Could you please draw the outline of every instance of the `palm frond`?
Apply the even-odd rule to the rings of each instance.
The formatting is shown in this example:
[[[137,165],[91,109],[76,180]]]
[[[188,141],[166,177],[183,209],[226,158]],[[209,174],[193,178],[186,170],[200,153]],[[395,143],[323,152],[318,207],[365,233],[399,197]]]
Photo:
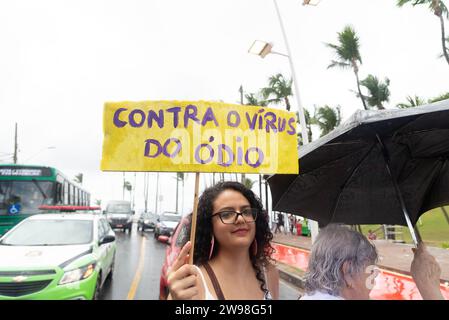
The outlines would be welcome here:
[[[359,39],[353,27],[348,24],[342,31],[337,33],[338,37],[338,44],[326,43],[324,44],[335,52],[336,59],[331,61],[331,63],[328,67],[328,69],[337,66],[342,68],[346,68],[351,67],[357,68],[357,62],[362,63],[361,55],[359,50],[360,46]]]
[[[83,173],[77,173],[79,174],[75,175],[74,180],[76,182],[82,184],[83,180]]]
[[[261,93],[263,97],[265,100],[271,95],[276,93],[276,90],[271,87],[266,87],[261,89]]]
[[[449,99],[449,92],[447,92],[431,99],[429,99],[429,103],[432,103],[444,100]]]
[[[268,87],[262,88],[261,90],[261,94],[266,102],[269,104],[287,102],[289,96],[292,96],[292,79],[287,79],[281,74],[279,73],[268,78]],[[288,102],[286,106],[288,109]]]
[[[426,103],[424,99],[416,95],[414,97],[410,96],[407,96],[406,101],[407,99],[407,103],[400,103],[396,105],[397,107],[402,109],[415,107]]]
[[[312,121],[319,127],[321,132],[321,137],[327,134],[331,131],[341,123],[341,119],[340,106],[335,109],[327,105],[323,106],[324,107],[315,108],[314,120]]]
[[[177,172],[176,175],[176,179],[179,181],[184,181],[185,177],[185,173],[183,172]]]
[[[268,105],[273,104],[278,104],[282,102],[284,100],[281,98],[272,98],[274,99],[270,99],[266,100],[266,101]]]
[[[253,185],[254,185],[255,181],[250,179],[246,177],[242,179],[243,186],[244,184],[248,189],[252,189]]]
[[[443,2],[442,0],[441,0],[437,3],[433,1],[429,0],[431,1],[424,1],[429,3],[429,8],[434,14],[438,16],[443,15],[443,16],[446,15],[446,18],[449,18],[449,13],[447,8]],[[438,4],[439,6],[436,5]]]
[[[351,68],[351,64],[349,63],[333,60],[331,60],[331,64],[329,65],[328,65],[327,69],[329,69],[335,67],[339,67],[344,69],[349,68]]]
[[[246,104],[246,105],[259,106],[263,106],[263,107],[267,106],[267,101],[260,97],[261,94],[249,93],[250,94],[245,94]]]
[[[127,191],[131,191],[132,189],[132,185],[129,181],[125,181],[123,186]]]
[[[370,74],[364,79],[359,83],[368,90],[369,94],[366,98],[368,104],[372,107],[376,107],[379,109],[384,109],[383,102],[388,102],[390,97],[390,93],[389,88],[390,80],[387,78],[384,79],[384,82],[381,81],[376,77]]]
[[[449,19],[449,12],[446,6],[442,0],[438,1],[428,0],[398,0],[397,3],[397,7],[402,7],[407,4],[412,4],[410,5],[415,6],[423,4],[427,4],[429,9],[437,16],[444,15]]]
[[[330,43],[325,43],[326,46],[331,48],[335,50],[338,50],[339,47],[337,45]]]
[[[401,7],[410,2],[412,2],[412,0],[398,0],[397,2],[397,6]]]

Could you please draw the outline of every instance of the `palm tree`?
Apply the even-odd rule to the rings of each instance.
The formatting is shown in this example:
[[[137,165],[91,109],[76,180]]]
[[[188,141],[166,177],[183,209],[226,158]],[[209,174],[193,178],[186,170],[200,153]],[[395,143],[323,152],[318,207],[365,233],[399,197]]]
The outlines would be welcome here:
[[[75,174],[74,181],[80,184],[82,184],[83,180],[83,173],[78,173],[76,176]]]
[[[359,50],[359,39],[356,34],[355,30],[350,26],[346,26],[343,31],[338,33],[338,39],[339,43],[335,44],[327,43],[326,45],[334,50],[337,58],[337,60],[332,60],[328,68],[339,67],[346,69],[347,68],[352,68],[356,77],[358,93],[363,105],[365,110],[367,110],[366,103],[360,89],[360,83],[358,74],[359,70],[359,66],[358,63],[362,64],[361,56]]]
[[[444,14],[449,19],[449,12],[446,6],[442,0],[398,0],[397,4],[400,8],[406,4],[411,3],[413,6],[422,4],[426,4],[430,7],[428,8],[440,19],[441,38],[443,54],[448,64],[449,64],[449,51],[447,47],[445,32],[444,21]]]
[[[124,185],[123,186],[124,190],[126,190],[130,192],[130,200],[131,198],[132,184],[128,181],[124,181]]]
[[[414,97],[410,96],[406,97],[407,103],[401,103],[397,104],[397,107],[400,108],[404,109],[405,108],[409,108],[418,106],[423,105],[427,103],[432,103],[440,101],[449,99],[449,91],[445,93],[440,95],[436,97],[432,98],[427,101],[424,99],[420,97],[415,95]]]
[[[123,178],[122,193],[122,200],[126,199],[125,198],[125,181],[126,183],[125,176],[125,172],[123,172]]]
[[[440,95],[434,98],[430,99],[429,98],[429,103],[432,103],[444,100],[449,99],[449,92],[447,92],[445,93]]]
[[[266,100],[267,104],[278,104],[284,102],[286,106],[286,110],[290,112],[291,105],[288,97],[292,95],[292,79],[286,80],[282,74],[279,73],[270,77],[269,80],[268,87],[262,88],[261,93],[264,99]]]
[[[414,107],[425,104],[426,102],[425,100],[416,95],[414,97],[410,96],[407,96],[406,101],[407,99],[407,103],[401,103],[397,104],[397,107],[402,109]]]
[[[253,189],[252,188],[254,184],[256,182],[248,178],[244,178],[244,180],[242,182],[243,185],[249,189]]]
[[[307,132],[309,141],[312,141],[312,129],[311,125],[315,122],[314,121],[313,117],[311,117],[310,112],[306,109],[304,109],[306,124]],[[299,145],[303,145],[302,133],[300,130],[297,134],[298,142]],[[299,119],[299,112],[296,112],[296,115],[297,123],[300,124]]]
[[[246,104],[247,105],[257,106],[261,106],[263,107],[267,106],[268,102],[264,100],[260,97],[260,94],[250,93],[249,94],[245,94]]]
[[[305,113],[306,126],[308,134],[308,140],[311,141],[312,141],[312,129],[311,125],[313,124],[313,119],[310,114],[310,112],[306,109],[304,109]],[[297,119],[299,119],[299,113],[297,113]],[[299,121],[298,122],[299,124]]]
[[[384,102],[388,102],[390,97],[390,92],[388,87],[391,81],[387,78],[385,78],[384,82],[381,81],[376,77],[370,74],[364,79],[359,83],[367,89],[370,95],[365,96],[366,100],[371,107],[376,107],[380,110],[385,109],[382,103]]]
[[[315,110],[314,120],[314,124],[318,125],[321,131],[321,137],[329,133],[341,123],[341,107],[337,106],[335,109],[326,105],[324,107],[320,107]]]

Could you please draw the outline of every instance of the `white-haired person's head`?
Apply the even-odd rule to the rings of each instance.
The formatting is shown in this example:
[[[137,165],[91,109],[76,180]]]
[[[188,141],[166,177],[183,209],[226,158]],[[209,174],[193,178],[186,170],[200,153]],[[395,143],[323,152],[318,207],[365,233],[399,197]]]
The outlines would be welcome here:
[[[347,226],[339,224],[331,224],[320,230],[319,234],[312,247],[309,259],[309,264],[305,282],[306,294],[302,299],[369,299],[370,292],[374,284],[374,280],[377,275],[377,270],[375,267],[378,257],[377,251],[374,245],[369,242],[367,238],[358,232],[351,230]]]

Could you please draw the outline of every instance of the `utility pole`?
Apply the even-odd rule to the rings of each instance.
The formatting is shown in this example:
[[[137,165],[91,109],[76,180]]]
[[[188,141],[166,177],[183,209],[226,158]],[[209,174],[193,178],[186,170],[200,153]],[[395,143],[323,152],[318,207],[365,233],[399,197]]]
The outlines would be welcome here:
[[[187,179],[187,173],[184,173],[184,175],[185,175],[183,180],[182,181],[182,195],[181,210],[181,214],[184,213],[184,189],[185,191],[184,186],[184,181],[186,177]]]
[[[157,176],[156,191],[155,209],[155,213],[157,216],[158,212],[158,204],[159,198],[158,200],[159,196],[159,172],[157,172]]]
[[[176,205],[175,212],[178,213],[179,213],[178,208],[178,197],[179,199],[178,195],[179,183],[179,177],[177,172],[176,174],[176,178],[175,176],[176,180]]]
[[[243,86],[241,85],[239,89],[240,95],[240,101],[241,105],[244,105],[243,94]],[[243,172],[241,175],[241,183],[243,184],[245,179],[245,175]]]
[[[134,210],[135,206],[135,201],[136,185],[136,171],[134,174],[134,187],[132,201],[132,207]]]
[[[125,200],[125,172],[123,172],[123,184],[122,189],[123,187],[122,194],[122,200]]]
[[[15,138],[14,149],[14,153],[13,160],[14,164],[17,164],[17,154],[18,150],[17,135],[17,123],[15,123]]]
[[[148,177],[148,172],[144,172],[144,198],[145,212],[148,212],[148,186],[149,188],[148,182],[149,184]]]

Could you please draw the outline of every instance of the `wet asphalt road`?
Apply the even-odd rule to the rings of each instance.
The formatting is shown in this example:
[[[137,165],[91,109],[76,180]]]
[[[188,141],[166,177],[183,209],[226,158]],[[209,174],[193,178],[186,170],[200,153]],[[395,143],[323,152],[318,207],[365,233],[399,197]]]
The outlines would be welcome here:
[[[145,247],[143,253],[143,267],[140,280],[135,291],[134,300],[154,300],[159,298],[159,282],[163,261],[165,256],[166,244],[159,242],[154,239],[153,233],[149,231],[141,232],[136,229],[135,223],[131,235],[120,230],[115,230],[117,242],[117,250],[115,262],[115,268],[113,281],[105,283],[102,295],[102,300],[126,300],[129,294],[140,263],[141,265],[141,248],[144,242]]]
[[[113,281],[105,283],[101,297],[102,300],[125,300],[129,298],[136,300],[154,300],[159,298],[159,282],[161,270],[165,255],[166,244],[158,242],[154,237],[152,231],[138,232],[135,223],[131,234],[125,233],[119,230],[114,230],[116,234],[117,248],[114,276]],[[299,294],[298,290],[281,280],[280,287],[280,300],[294,300],[298,298]],[[143,245],[145,250],[140,250]]]

